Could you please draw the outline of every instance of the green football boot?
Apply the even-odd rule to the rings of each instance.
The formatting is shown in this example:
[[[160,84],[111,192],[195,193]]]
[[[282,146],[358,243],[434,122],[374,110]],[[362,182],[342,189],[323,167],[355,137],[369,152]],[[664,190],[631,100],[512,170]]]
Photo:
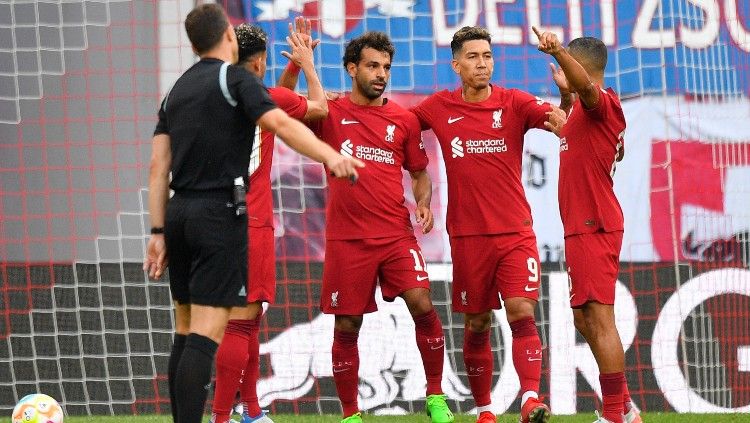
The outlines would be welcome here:
[[[427,414],[431,419],[432,423],[450,423],[454,422],[454,416],[447,404],[445,399],[445,395],[441,394],[434,395],[429,395],[426,400],[426,410]]]

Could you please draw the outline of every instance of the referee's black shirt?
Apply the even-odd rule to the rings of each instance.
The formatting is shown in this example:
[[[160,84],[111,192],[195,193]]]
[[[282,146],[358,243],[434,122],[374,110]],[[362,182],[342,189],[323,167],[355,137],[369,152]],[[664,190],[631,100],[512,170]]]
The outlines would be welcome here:
[[[210,191],[231,189],[234,179],[239,176],[246,178],[248,173],[249,159],[255,132],[255,123],[260,116],[276,107],[260,79],[239,67],[230,65],[226,69],[226,85],[222,87],[220,76],[223,60],[209,58],[201,60],[185,72],[176,82],[163,101],[159,111],[159,120],[154,133],[170,135],[172,156],[171,165],[172,179],[169,187],[177,192],[186,190],[197,191]]]

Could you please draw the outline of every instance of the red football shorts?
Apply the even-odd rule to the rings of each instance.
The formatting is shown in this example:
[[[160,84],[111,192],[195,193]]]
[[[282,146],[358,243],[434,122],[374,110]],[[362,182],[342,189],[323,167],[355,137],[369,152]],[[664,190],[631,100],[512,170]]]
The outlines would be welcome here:
[[[565,256],[569,278],[570,300],[572,308],[578,308],[591,301],[613,306],[615,298],[615,285],[619,270],[619,257],[623,235],[622,231],[616,232],[599,232],[587,234],[571,235],[565,238]]]
[[[327,240],[326,246],[321,297],[321,310],[327,314],[350,315],[360,315],[376,311],[375,290],[379,281],[383,297],[387,301],[392,301],[405,291],[415,288],[431,288],[421,251],[414,236],[408,235],[403,237],[347,240]]]
[[[273,303],[275,296],[276,283],[275,272],[275,246],[274,229],[270,227],[248,227],[248,239],[249,243],[248,254],[248,267],[247,302],[251,303],[260,301],[264,302]]]
[[[453,266],[452,306],[453,312],[468,313],[479,313],[501,308],[501,304],[498,295],[504,299],[522,297],[538,300],[541,272],[535,234],[531,231],[522,233],[450,237]]]

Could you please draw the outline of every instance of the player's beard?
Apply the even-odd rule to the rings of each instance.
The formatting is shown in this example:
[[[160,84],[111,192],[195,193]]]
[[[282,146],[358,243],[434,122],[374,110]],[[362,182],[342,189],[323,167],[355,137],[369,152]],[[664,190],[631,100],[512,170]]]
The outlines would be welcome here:
[[[356,80],[359,90],[364,96],[371,100],[374,100],[381,97],[387,85],[386,79],[375,79],[367,81],[361,81],[358,75]],[[377,83],[382,84],[382,89],[373,87]]]

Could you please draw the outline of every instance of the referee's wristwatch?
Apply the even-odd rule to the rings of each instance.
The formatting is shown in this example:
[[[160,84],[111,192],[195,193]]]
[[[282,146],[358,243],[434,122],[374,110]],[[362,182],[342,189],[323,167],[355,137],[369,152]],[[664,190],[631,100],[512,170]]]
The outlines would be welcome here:
[[[153,234],[164,234],[164,228],[162,227],[153,227],[150,229],[150,233]]]

